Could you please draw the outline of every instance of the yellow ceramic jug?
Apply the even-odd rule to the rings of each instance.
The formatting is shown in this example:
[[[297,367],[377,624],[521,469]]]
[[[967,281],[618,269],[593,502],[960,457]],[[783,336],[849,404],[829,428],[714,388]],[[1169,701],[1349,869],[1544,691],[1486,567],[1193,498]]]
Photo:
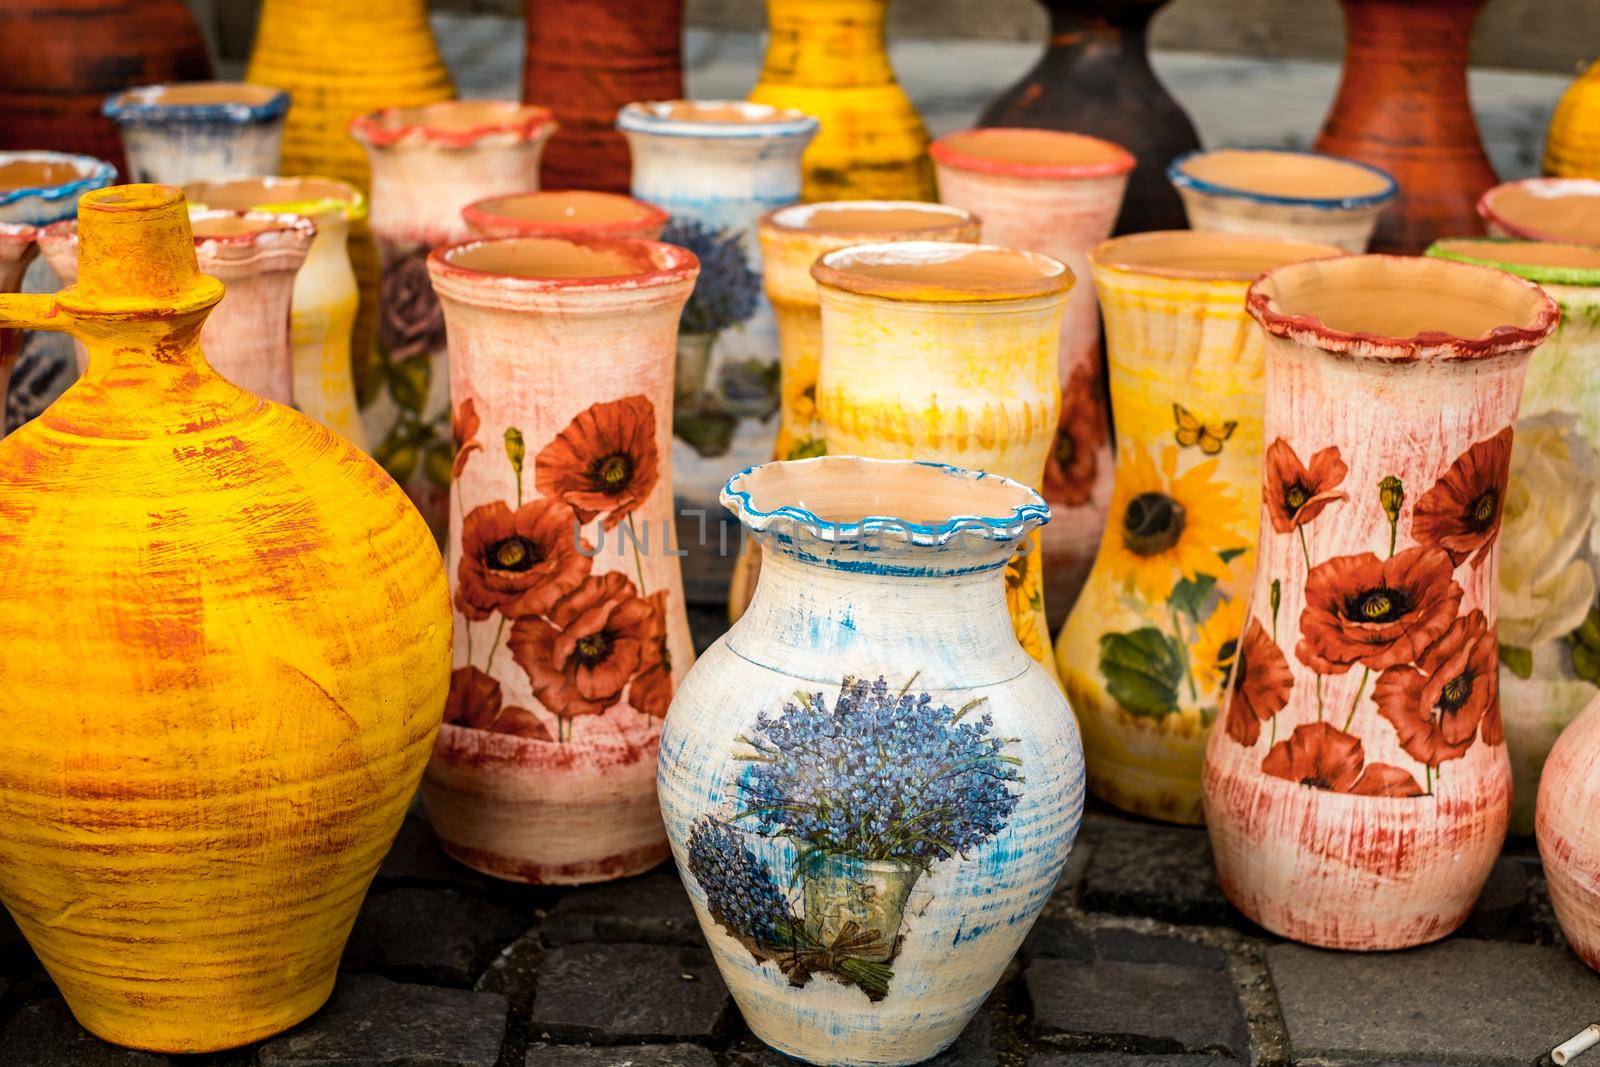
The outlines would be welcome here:
[[[0,754],[5,833],[0,834],[0,896],[83,1026],[110,1042],[165,1052],[204,1052],[256,1041],[301,1021],[325,1001],[358,906],[403,817],[436,737],[450,674],[451,613],[441,560],[425,524],[392,480],[345,439],[296,411],[245,392],[213,372],[197,344],[203,320],[223,294],[218,280],[199,274],[185,201],[173,187],[137,184],[86,193],[79,206],[79,281],[55,295],[0,295],[0,325],[71,332],[88,347],[87,373],[38,418],[0,442]]]

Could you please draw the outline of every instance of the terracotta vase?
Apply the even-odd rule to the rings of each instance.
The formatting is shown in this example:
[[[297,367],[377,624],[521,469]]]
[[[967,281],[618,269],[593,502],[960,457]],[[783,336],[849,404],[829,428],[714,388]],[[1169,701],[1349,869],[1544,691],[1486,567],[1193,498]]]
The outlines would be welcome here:
[[[694,660],[677,559],[669,549],[672,491],[669,457],[673,361],[678,316],[698,274],[695,258],[683,249],[652,242],[508,238],[475,241],[436,250],[427,261],[449,325],[451,386],[456,438],[449,555],[457,619],[455,664],[445,723],[422,789],[431,819],[448,854],[485,873],[521,882],[574,884],[628,876],[659,864],[668,853],[655,798],[655,762],[662,721],[675,686]]]
[[[195,179],[274,174],[279,170],[284,117],[290,105],[288,92],[246,83],[204,82],[142,86],[107,97],[102,111],[118,125],[132,181],[182,184]]]
[[[191,204],[214,209],[300,215],[315,224],[316,233],[304,263],[294,276],[290,330],[293,349],[293,393],[295,406],[366,451],[367,439],[358,414],[352,376],[351,343],[358,303],[358,291],[348,252],[350,226],[367,218],[366,198],[351,184],[326,177],[248,177],[189,183],[184,189]]]
[[[1148,61],[1147,25],[1168,0],[1039,0],[1049,11],[1051,27],[1045,54],[1024,78],[990,104],[978,122],[982,126],[1053,129],[1100,137],[1123,146],[1137,158],[1114,230],[1119,233],[1183,228],[1183,207],[1164,175],[1168,162],[1201,146],[1192,121],[1157,78]]]
[[[1600,248],[1478,238],[1436,241],[1428,255],[1502,269],[1540,285],[1561,309],[1561,321],[1527,371],[1502,518],[1498,630],[1500,665],[1499,693],[1514,790],[1511,833],[1532,834],[1542,765],[1561,732],[1595,696],[1600,682],[1600,607],[1596,607],[1600,556],[1600,385],[1591,370],[1600,359]]]
[[[489,237],[515,236],[590,239],[636,238],[656,241],[668,220],[667,212],[650,204],[618,194],[588,190],[560,190],[519,193],[488,198],[466,205],[462,210],[463,219],[471,234]]]
[[[683,95],[682,50],[683,0],[527,0],[524,8],[526,40],[523,79],[523,100],[552,105],[560,126],[544,158],[543,183],[558,189],[588,189],[616,193],[629,191],[630,159],[627,144],[614,125],[619,108],[633,101],[677,99]]]
[[[447,691],[450,621],[445,574],[424,525],[388,477],[345,441],[295,411],[248,394],[214,373],[197,343],[203,318],[222,296],[222,283],[198,273],[185,202],[174,187],[134,185],[87,193],[81,203],[79,281],[57,295],[0,296],[0,322],[75,332],[90,348],[90,370],[37,420],[0,442],[0,571],[26,578],[0,584],[0,712],[11,831],[0,839],[0,896],[81,1024],[107,1041],[163,1052],[204,1052],[253,1042],[297,1024],[325,1001],[359,904],[404,815],[432,745]]]
[[[1466,920],[1504,842],[1512,792],[1497,690],[1497,568],[1515,421],[1528,357],[1557,324],[1558,308],[1537,286],[1499,271],[1439,259],[1369,256],[1291,265],[1269,272],[1251,288],[1248,307],[1267,335],[1268,363],[1260,542],[1256,574],[1221,728],[1212,732],[1205,763],[1206,814],[1222,889],[1245,915],[1276,934],[1323,947],[1366,950],[1403,948],[1444,937]]]
[[[1570,948],[1590,967],[1600,971],[1600,826],[1593,817],[1600,803],[1600,698],[1595,698],[1563,733],[1551,751],[1537,795],[1537,840],[1552,906]]]
[[[687,597],[694,603],[725,605],[741,535],[717,502],[720,489],[732,473],[770,458],[779,405],[780,348],[772,308],[763,295],[756,223],[762,214],[800,199],[801,154],[818,129],[817,120],[792,110],[739,101],[660,101],[630,104],[618,114],[618,127],[628,139],[633,158],[632,195],[671,213],[662,240],[689,248],[702,262],[699,283],[685,308],[679,335],[672,458],[677,499],[677,536]]]
[[[1545,174],[1556,177],[1577,177],[1600,178],[1600,59],[1591,64],[1563,93],[1551,117],[1544,150],[1543,169]]]
[[[1399,188],[1393,178],[1376,167],[1323,154],[1282,149],[1221,149],[1192,153],[1173,160],[1167,175],[1182,197],[1191,228],[1201,231],[1247,233],[1331,243],[1353,253],[1365,252],[1381,212],[1396,196]]]
[[[371,227],[381,252],[380,314],[375,348],[366,366],[357,366],[363,422],[376,459],[401,483],[442,543],[446,527],[452,453],[444,319],[430,283],[425,260],[431,249],[469,236],[460,211],[467,204],[487,196],[537,189],[541,152],[555,125],[548,109],[510,102],[475,100],[386,109],[356,118],[349,131],[368,150],[372,165]]]
[[[1084,734],[1090,791],[1112,805],[1143,816],[1181,823],[1202,822],[1201,765],[1207,733],[1216,715],[1239,636],[1253,563],[1255,504],[1262,454],[1261,415],[1265,394],[1262,340],[1244,310],[1244,292],[1262,271],[1289,262],[1341,254],[1337,247],[1265,237],[1173,231],[1115,237],[1092,250],[1091,267],[1105,321],[1116,456],[1110,507],[1092,571],[1056,642],[1056,660]]]
[[[1062,323],[1059,363],[1062,398],[1061,418],[1046,467],[1043,494],[1052,507],[1053,522],[1043,530],[1043,576],[1051,633],[1056,632],[1078,597],[1096,553],[1110,498],[1112,465],[1098,309],[1088,261],[1088,251],[1111,233],[1135,160],[1117,144],[1080,135],[1043,130],[981,129],[946,135],[932,145],[942,201],[974,211],[982,220],[982,239],[988,243],[1043,253],[1064,262],[1078,280],[1069,297]]]
[[[1472,27],[1487,0],[1340,0],[1346,20],[1346,49],[1340,90],[1314,146],[1317,150],[1369,163],[1392,175],[1400,187],[1399,195],[1380,217],[1371,245],[1375,251],[1417,253],[1438,237],[1482,233],[1473,206],[1479,196],[1498,181],[1481,142],[1468,97],[1467,66]]]
[[[1063,264],[1046,256],[986,245],[911,241],[888,244],[861,244],[825,254],[811,267],[821,301],[822,357],[815,395],[827,453],[882,459],[913,459],[956,464],[1040,487],[1059,415],[1060,393],[1057,356],[1063,311],[1075,279]],[[1005,590],[1014,630],[1024,650],[1056,678],[1047,625],[1038,532],[1032,533],[1026,549],[1005,569]]]
[[[749,96],[752,101],[802,112],[820,121],[820,130],[805,152],[802,199],[808,202],[848,199],[892,199],[931,200],[935,198],[933,171],[927,155],[928,135],[911,100],[896,79],[887,53],[885,27],[890,0],[767,0],[768,42],[759,81]]]
[[[721,973],[752,1031],[778,1051],[808,1062],[847,1065],[920,1063],[954,1041],[990,994],[1048,897],[1076,835],[1083,802],[1082,754],[1072,713],[1045,671],[1029,662],[1008,626],[1003,571],[1048,512],[1038,494],[1004,477],[934,464],[831,456],[761,466],[733,477],[723,499],[762,545],[766,565],[750,611],[695,664],[675,698],[661,737],[660,804],[681,876]]]
[[[1600,179],[1534,178],[1503,183],[1488,190],[1478,202],[1477,208],[1491,235],[1557,243],[1571,243],[1594,246],[1600,244]]]
[[[208,80],[213,69],[198,24],[183,0],[10,0],[0,7],[0,114],[0,149],[80,153],[108,161],[119,170],[127,171],[116,126],[100,112],[107,95],[133,86],[172,81]]]

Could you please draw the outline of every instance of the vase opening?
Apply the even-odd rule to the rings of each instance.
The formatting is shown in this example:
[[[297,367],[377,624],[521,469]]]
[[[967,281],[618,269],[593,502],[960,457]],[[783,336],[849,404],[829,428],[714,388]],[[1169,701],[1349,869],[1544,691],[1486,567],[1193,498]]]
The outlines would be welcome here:
[[[1383,204],[1397,195],[1398,185],[1388,173],[1370,165],[1322,153],[1275,149],[1223,149],[1191,153],[1174,160],[1169,169],[1169,178],[1178,186],[1214,195],[1235,196],[1275,203],[1346,209]]]
[[[1447,238],[1435,242],[1426,252],[1429,256],[1499,268],[1540,284],[1583,286],[1600,285],[1600,247],[1539,241],[1497,238]]]
[[[1253,235],[1191,231],[1158,231],[1111,238],[1092,249],[1090,260],[1096,267],[1175,278],[1249,281],[1274,268],[1310,259],[1343,256],[1343,249],[1313,242]]]
[[[1486,191],[1478,202],[1478,212],[1494,231],[1509,236],[1543,241],[1600,245],[1600,180],[1568,178],[1536,178],[1504,183]]]
[[[307,240],[314,235],[315,227],[311,221],[297,215],[221,210],[200,210],[191,213],[191,224],[195,242],[199,244],[209,241],[248,244],[258,239],[260,235],[271,232],[292,232],[303,234]]]
[[[365,197],[352,185],[336,179],[312,176],[298,177],[261,176],[189,182],[183,188],[192,208],[298,214],[313,218],[325,217],[336,213],[353,220],[364,218],[366,214]]]
[[[274,87],[241,82],[194,82],[143,86],[130,89],[107,97],[103,110],[108,117],[118,122],[201,122],[264,123],[282,118],[290,107],[290,94]]]
[[[1135,156],[1116,143],[1083,134],[1040,129],[993,127],[966,130],[940,137],[930,145],[929,153],[939,165],[962,169],[1030,179],[1077,179],[1121,175],[1130,172],[1137,163]]]
[[[699,265],[693,254],[676,246],[645,240],[574,240],[552,237],[506,237],[474,240],[434,250],[429,259],[439,278],[480,283],[491,280],[523,289],[566,291],[583,288],[622,288],[636,290],[693,280]]]
[[[819,125],[816,119],[799,110],[739,100],[674,100],[629,103],[617,113],[617,127],[624,131],[685,136],[708,137],[782,136],[800,133],[814,134]]]
[[[546,107],[507,100],[475,100],[471,101],[446,101],[422,105],[385,108],[353,119],[349,132],[359,140],[374,147],[387,147],[402,143],[430,143],[448,147],[469,147],[488,137],[502,136],[518,140],[535,140],[553,133],[556,126],[552,111]]]
[[[821,256],[811,269],[817,283],[864,295],[906,300],[1007,300],[1064,294],[1076,281],[1068,268],[1058,260],[1039,254],[989,245],[927,241],[853,245]]]
[[[551,190],[530,192],[488,198],[466,205],[462,213],[465,220],[480,231],[505,233],[570,230],[596,234],[615,232],[619,236],[632,235],[650,229],[658,231],[668,218],[667,213],[655,206],[625,195],[588,190]]]
[[[116,178],[116,170],[111,164],[90,156],[41,151],[0,152],[0,220],[20,222],[47,223],[71,214],[77,196],[88,190],[106,187]],[[43,201],[43,211],[31,210],[29,201]]]
[[[68,162],[39,159],[10,159],[0,164],[0,191],[11,191],[30,188],[45,188],[61,185],[79,178],[82,174],[76,166]]]
[[[780,230],[813,232],[833,236],[862,235],[864,242],[885,233],[932,236],[967,230],[975,225],[976,219],[970,212],[953,206],[912,201],[855,200],[795,205],[770,212],[762,222]]]

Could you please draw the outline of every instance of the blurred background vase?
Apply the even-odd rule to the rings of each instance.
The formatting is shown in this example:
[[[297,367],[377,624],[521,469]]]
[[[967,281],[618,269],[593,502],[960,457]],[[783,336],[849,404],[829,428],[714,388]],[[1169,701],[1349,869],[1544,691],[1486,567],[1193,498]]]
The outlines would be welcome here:
[[[1589,967],[1600,971],[1600,823],[1594,816],[1600,805],[1600,697],[1590,703],[1563,733],[1552,750],[1539,788],[1537,808],[1537,841],[1553,907],[1561,930],[1571,948]]]
[[[36,227],[22,223],[0,222],[0,294],[14,294],[21,291],[24,274],[39,252],[35,241]],[[9,393],[10,379],[23,343],[22,330],[0,327],[0,396]]]
[[[668,220],[668,214],[658,207],[622,194],[580,189],[561,189],[518,193],[487,198],[466,205],[462,210],[463,219],[473,234],[487,237],[528,236],[571,238],[626,238],[657,239]]]
[[[1563,93],[1550,120],[1543,156],[1543,171],[1548,176],[1600,178],[1600,60],[1595,60]]]
[[[1491,235],[1557,243],[1573,243],[1600,247],[1600,179],[1582,178],[1530,178],[1506,182],[1489,189],[1478,202],[1477,208]]]
[[[284,118],[291,104],[288,92],[244,83],[206,82],[143,86],[108,97],[103,112],[118,125],[128,164],[128,180],[139,182],[160,182],[179,185],[198,178],[278,174]]]

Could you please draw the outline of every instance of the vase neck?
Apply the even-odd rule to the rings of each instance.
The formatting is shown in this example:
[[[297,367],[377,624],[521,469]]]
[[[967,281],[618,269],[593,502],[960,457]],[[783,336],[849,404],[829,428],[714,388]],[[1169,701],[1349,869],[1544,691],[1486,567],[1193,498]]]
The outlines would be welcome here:
[[[1098,3],[1057,2],[1049,4],[1050,32],[1049,43],[1052,50],[1069,49],[1075,50],[1118,51],[1141,64],[1147,64],[1147,34],[1150,21],[1162,4],[1143,2],[1131,3],[1110,0]]]
[[[768,0],[769,40],[761,76],[762,83],[814,86],[880,84],[894,78],[887,54],[885,28],[888,6],[887,0]]]
[[[1346,72],[1359,74],[1361,64],[1402,62],[1413,87],[1413,99],[1424,100],[1428,89],[1436,83],[1465,85],[1465,74],[1473,28],[1483,2],[1465,3],[1457,0],[1343,0],[1347,31]]]

